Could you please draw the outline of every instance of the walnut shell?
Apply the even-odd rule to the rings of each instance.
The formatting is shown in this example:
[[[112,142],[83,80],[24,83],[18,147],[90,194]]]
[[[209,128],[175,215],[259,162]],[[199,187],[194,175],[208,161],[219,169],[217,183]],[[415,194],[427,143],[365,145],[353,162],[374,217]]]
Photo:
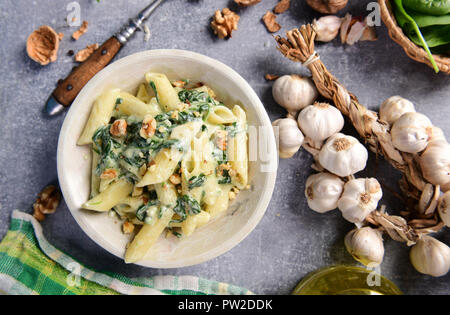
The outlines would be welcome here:
[[[56,61],[57,57],[57,53],[59,48],[59,42],[60,40],[58,35],[50,26],[44,25],[30,34],[27,40],[26,47],[28,56],[33,60],[44,66],[52,62]]]
[[[333,14],[344,8],[347,4],[349,0],[306,0],[307,4],[312,8],[317,11],[324,14]]]

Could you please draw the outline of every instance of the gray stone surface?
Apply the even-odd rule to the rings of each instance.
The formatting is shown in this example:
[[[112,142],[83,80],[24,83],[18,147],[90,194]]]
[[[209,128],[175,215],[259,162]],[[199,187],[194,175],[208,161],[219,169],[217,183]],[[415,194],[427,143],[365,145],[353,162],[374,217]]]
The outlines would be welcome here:
[[[90,21],[89,32],[75,43],[69,36],[76,29],[65,26],[66,6],[70,1],[2,0],[0,7],[0,118],[0,239],[6,233],[13,208],[29,211],[37,193],[48,183],[56,180],[56,153],[58,136],[64,115],[49,120],[42,115],[43,105],[58,80],[66,76],[74,64],[67,51],[80,49],[91,43],[104,41],[148,1],[136,0],[81,0],[82,19]],[[289,294],[302,277],[317,268],[335,264],[355,264],[343,247],[343,236],[352,228],[337,211],[321,216],[308,209],[303,193],[305,180],[310,172],[311,157],[302,149],[293,159],[280,161],[277,184],[271,203],[263,219],[252,233],[231,251],[209,262],[193,267],[172,270],[148,269],[125,264],[96,245],[82,232],[63,203],[57,212],[44,222],[44,232],[51,242],[83,263],[99,270],[118,272],[131,277],[174,274],[181,275],[194,275],[243,286],[262,294]],[[307,73],[306,69],[285,59],[276,51],[274,40],[259,21],[263,14],[274,7],[276,0],[265,0],[256,6],[238,10],[241,17],[239,28],[230,40],[219,40],[212,35],[208,25],[214,10],[228,6],[232,1],[224,0],[167,0],[148,23],[152,33],[151,40],[145,43],[141,32],[120,52],[116,59],[147,49],[168,48],[186,49],[204,54],[217,59],[232,67],[246,79],[259,95],[272,119],[280,118],[284,113],[274,102],[271,96],[271,83],[264,80],[264,73]],[[450,77],[443,74],[434,74],[432,70],[407,58],[402,49],[389,39],[385,26],[377,27],[379,40],[346,47],[335,41],[331,43],[318,45],[317,50],[331,72],[366,104],[375,109],[389,96],[399,94],[412,100],[419,111],[424,113],[450,137],[449,115],[450,111]],[[450,294],[449,277],[433,278],[419,274],[409,265],[408,250],[404,245],[386,239],[386,255],[380,271],[408,294]],[[66,35],[62,42],[57,62],[45,67],[39,66],[27,57],[25,49],[26,38],[34,29],[43,24],[49,24]],[[320,16],[307,7],[304,1],[292,0],[292,8],[277,18],[285,31]],[[400,175],[384,162],[380,161],[377,168],[372,154],[367,174],[378,178],[393,188]],[[364,15],[367,1],[350,1],[351,3],[340,15],[348,11],[356,15]],[[383,201],[394,212],[402,207],[391,194],[386,192]],[[438,235],[439,240],[450,243],[449,232],[445,230]],[[348,126],[346,132],[354,133]]]

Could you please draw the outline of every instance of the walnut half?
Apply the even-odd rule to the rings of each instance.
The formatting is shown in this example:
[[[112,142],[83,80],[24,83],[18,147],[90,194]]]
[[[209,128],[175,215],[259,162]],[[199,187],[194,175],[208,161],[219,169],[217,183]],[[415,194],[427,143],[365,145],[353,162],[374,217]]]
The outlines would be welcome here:
[[[221,13],[220,9],[216,11],[213,17],[213,21],[211,22],[211,26],[217,36],[222,39],[227,38],[232,38],[232,31],[238,29],[238,24],[240,17],[234,12],[227,8],[224,8]]]
[[[40,221],[43,221],[45,218],[45,214],[50,214],[54,213],[59,205],[61,199],[61,195],[59,191],[56,186],[51,185],[44,188],[41,192],[33,205],[34,212],[33,216]]]

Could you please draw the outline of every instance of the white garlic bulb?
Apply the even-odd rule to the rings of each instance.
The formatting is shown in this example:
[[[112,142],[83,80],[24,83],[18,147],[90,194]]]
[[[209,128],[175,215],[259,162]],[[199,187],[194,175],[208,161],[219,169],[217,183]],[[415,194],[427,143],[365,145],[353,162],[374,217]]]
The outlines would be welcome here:
[[[315,40],[317,41],[328,42],[333,40],[338,35],[342,20],[341,18],[333,15],[329,15],[327,16],[323,16],[317,20],[315,18],[312,24],[312,27],[316,34]]]
[[[384,248],[383,241],[381,233],[377,230],[373,229],[369,227],[364,227],[362,228],[357,228],[349,232],[344,239],[344,243],[347,250],[353,257],[356,260],[367,266],[372,267],[378,266],[382,262],[384,254]]]
[[[432,123],[425,115],[414,112],[409,112],[402,115],[393,125],[391,131],[392,140],[394,147],[401,151],[411,153],[416,153],[425,149],[428,143],[432,130]]]
[[[340,111],[335,107],[327,103],[319,103],[317,102],[312,105],[305,107],[299,114],[297,121],[300,128],[305,135],[319,145],[315,147],[320,147],[322,142],[334,134],[338,133],[344,127],[344,119]]]
[[[355,138],[341,133],[337,133],[330,137],[323,146],[320,151],[318,157],[321,166],[328,170],[330,172],[339,176],[343,177],[352,175],[364,169],[366,165],[368,157],[367,149]]]
[[[392,96],[387,99],[381,104],[380,111],[380,119],[386,122],[392,126],[404,113],[411,112],[415,112],[415,108],[412,102],[400,96]]]
[[[439,200],[438,207],[438,209],[439,215],[444,224],[448,227],[450,227],[450,191],[448,191],[442,195]]]
[[[442,143],[446,143],[447,141],[444,133],[443,130],[435,126],[432,126],[431,131],[431,133],[427,147],[434,145],[441,145]]]
[[[306,182],[305,196],[306,196],[309,207],[313,210],[320,213],[324,213],[337,208],[337,203],[343,191],[344,183],[338,176],[328,173],[323,172],[309,176]]]
[[[279,135],[277,139],[278,144],[279,156],[282,158],[289,158],[293,156],[299,149],[303,143],[304,137],[302,133],[299,129],[295,120],[291,118],[286,118],[282,119],[278,119],[271,124],[275,127],[273,128],[278,127],[278,132],[274,132]]]
[[[377,208],[378,203],[382,196],[382,190],[378,181],[374,178],[362,178],[360,179],[355,179],[351,180],[345,184],[343,193],[338,202],[338,207],[345,219],[350,222],[355,223],[362,223],[368,215]]]
[[[431,183],[435,185],[440,185],[443,192],[450,190],[450,145],[446,142],[440,141],[434,143],[426,148],[424,152],[420,157],[419,163],[423,174],[423,177]]]
[[[291,75],[285,75],[277,79],[273,84],[272,91],[273,96],[276,102],[287,110],[290,114],[294,116],[303,108],[313,103],[317,98],[319,94],[313,82],[310,78],[293,74]]]
[[[421,237],[415,245],[411,248],[410,255],[411,263],[418,272],[436,277],[443,276],[447,274],[450,267],[450,248],[445,244],[430,236],[425,235]]]

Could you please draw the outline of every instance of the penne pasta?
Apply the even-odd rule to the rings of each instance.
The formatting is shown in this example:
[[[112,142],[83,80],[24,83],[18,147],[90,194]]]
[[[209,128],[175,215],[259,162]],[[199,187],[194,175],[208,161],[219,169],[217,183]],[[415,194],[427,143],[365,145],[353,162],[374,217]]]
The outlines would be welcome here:
[[[116,104],[120,90],[115,88],[114,90],[110,90],[102,94],[95,102],[91,111],[89,118],[81,135],[77,143],[79,145],[84,145],[92,143],[92,138],[97,129],[107,125],[111,119],[112,113]]]
[[[154,89],[156,97],[160,106],[166,111],[176,110],[180,110],[183,108],[183,104],[180,100],[177,93],[168,79],[164,74],[159,73],[155,73],[149,72],[145,76],[147,83]]]
[[[118,204],[125,198],[131,194],[133,187],[133,185],[125,179],[122,179],[117,181],[110,185],[107,189],[88,201],[82,205],[82,208],[101,212],[108,211],[116,205]]]
[[[117,106],[117,108],[119,115],[134,116],[137,118],[142,120],[146,115],[150,115],[155,116],[162,112],[157,104],[151,103],[147,104],[138,98],[128,93],[124,92],[120,92],[118,97],[122,100]]]

